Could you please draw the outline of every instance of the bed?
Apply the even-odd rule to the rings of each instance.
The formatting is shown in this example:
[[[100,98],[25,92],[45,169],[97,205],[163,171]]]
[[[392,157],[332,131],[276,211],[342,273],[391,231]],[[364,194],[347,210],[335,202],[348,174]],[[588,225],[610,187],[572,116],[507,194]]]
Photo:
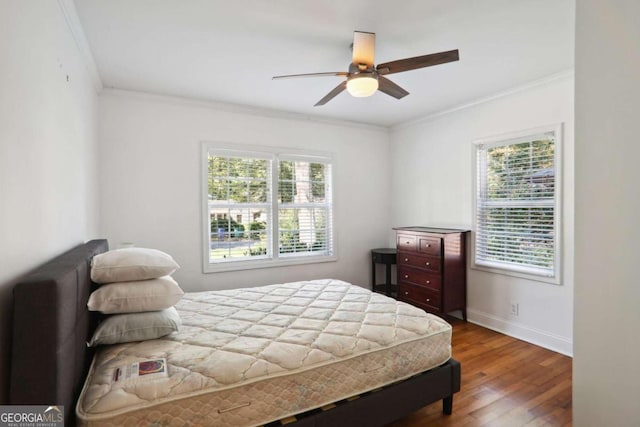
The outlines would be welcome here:
[[[125,353],[138,345],[134,344],[115,351],[113,346],[100,353],[92,367],[93,351],[85,345],[99,321],[85,307],[94,285],[89,278],[89,264],[92,257],[109,249],[106,240],[94,240],[71,250],[32,272],[17,285],[14,292],[14,328],[11,371],[10,400],[11,404],[64,404],[66,425],[76,424],[75,408],[89,372],[90,379],[100,377],[100,367],[106,368],[113,353]],[[460,389],[460,364],[448,357],[433,366],[426,366],[443,356],[431,357],[419,372],[403,371],[396,378],[376,379],[377,371],[400,371],[400,367],[389,364],[388,368],[373,369],[365,375],[372,382],[360,387],[354,397],[340,387],[340,380],[317,380],[329,372],[341,379],[362,361],[349,356],[341,366],[331,364],[331,348],[323,353],[312,353],[320,361],[316,365],[336,366],[311,382],[337,385],[311,393],[291,380],[290,372],[276,372],[272,376],[280,389],[296,397],[300,404],[281,413],[299,426],[384,425],[428,404],[442,400],[444,413],[451,413],[454,393]],[[140,410],[153,413],[157,424],[198,424],[182,417],[169,417],[176,409],[188,407],[203,408],[222,417],[208,422],[198,421],[202,425],[218,424],[223,421],[229,425],[280,424],[273,414],[262,421],[250,420],[250,412],[266,412],[257,396],[253,406],[233,403],[221,406],[216,401],[217,396],[187,388],[186,395],[160,396],[159,405],[140,404],[137,408],[110,407],[112,415],[121,416]],[[204,303],[224,305],[221,301],[229,297],[228,292],[187,294],[179,308],[185,325],[178,338],[155,344],[182,347],[185,343],[192,344],[202,316],[188,307],[201,307],[200,314],[210,311]],[[297,292],[342,293],[353,299],[373,299],[380,304],[392,304],[385,297],[354,286],[350,287],[337,280],[312,283],[286,284],[284,288]],[[87,410],[86,401],[96,402],[96,396],[107,394],[89,380],[78,405],[78,421],[84,425],[101,425],[105,417]],[[357,344],[365,347],[364,355],[373,358],[380,356],[374,337]],[[427,351],[420,351],[413,340],[406,339],[401,345],[388,345],[393,349],[410,346],[404,355],[419,356]],[[256,379],[250,375],[239,383],[246,388],[235,394],[246,394],[258,388]],[[268,389],[261,389],[265,400],[276,400]],[[103,424],[128,422],[127,418],[111,418]],[[435,330],[446,333],[434,319]],[[275,365],[265,369],[272,373],[278,369]],[[306,399],[305,393],[316,395],[315,399]],[[412,310],[410,306],[401,305],[401,310]],[[157,386],[156,392],[166,388]],[[145,424],[152,424],[147,417]]]

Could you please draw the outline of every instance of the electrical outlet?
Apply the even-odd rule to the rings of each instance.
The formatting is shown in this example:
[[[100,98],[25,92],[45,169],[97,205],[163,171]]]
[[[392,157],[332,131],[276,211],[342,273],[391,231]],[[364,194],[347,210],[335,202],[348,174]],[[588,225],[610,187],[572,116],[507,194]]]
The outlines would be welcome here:
[[[511,302],[511,306],[510,304],[511,310],[511,315],[515,317],[518,317],[519,315],[519,303],[517,302]]]

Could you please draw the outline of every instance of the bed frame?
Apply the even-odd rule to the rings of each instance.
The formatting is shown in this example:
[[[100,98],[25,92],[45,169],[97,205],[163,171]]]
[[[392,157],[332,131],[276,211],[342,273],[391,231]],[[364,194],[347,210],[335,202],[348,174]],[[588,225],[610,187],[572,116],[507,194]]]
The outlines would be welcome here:
[[[108,250],[108,242],[104,240],[94,240],[72,249],[38,268],[23,278],[14,288],[12,355],[11,363],[9,400],[12,405],[64,405],[65,426],[75,426],[75,406],[94,353],[86,345],[98,322],[97,316],[87,310],[86,305],[90,294],[96,286],[90,279],[90,262],[93,256]],[[452,359],[441,366],[371,393],[366,393],[356,399],[323,411],[313,411],[301,415],[294,424],[301,427],[314,426],[379,426],[389,423],[429,404],[442,400],[444,414],[451,414],[454,393],[460,390],[460,364]]]

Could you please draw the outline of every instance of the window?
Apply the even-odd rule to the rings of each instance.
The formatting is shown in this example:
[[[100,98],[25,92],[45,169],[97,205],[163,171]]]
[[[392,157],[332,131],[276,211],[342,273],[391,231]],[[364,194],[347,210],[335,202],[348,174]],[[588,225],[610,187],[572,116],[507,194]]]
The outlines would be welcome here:
[[[332,160],[330,155],[261,149],[253,151],[226,147],[219,144],[205,143],[203,153],[203,170],[205,194],[204,210],[205,226],[204,271],[208,272],[335,260],[332,220]]]
[[[476,142],[477,175],[476,180],[476,214],[474,256],[474,266],[491,270],[559,284],[560,267],[559,263],[560,173],[560,148],[561,126],[533,130],[502,138],[493,138]]]

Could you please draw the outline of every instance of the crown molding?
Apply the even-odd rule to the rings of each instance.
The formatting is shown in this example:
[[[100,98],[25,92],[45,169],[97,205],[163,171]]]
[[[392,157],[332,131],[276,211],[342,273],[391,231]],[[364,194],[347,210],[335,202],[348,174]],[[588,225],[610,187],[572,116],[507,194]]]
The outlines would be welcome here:
[[[77,13],[73,0],[57,0],[59,6],[63,14],[68,27],[77,47],[97,94],[103,90],[103,84],[96,64]]]
[[[502,98],[533,89],[534,88],[546,85],[550,83],[574,77],[574,69],[570,69],[539,79],[530,82],[523,85],[514,87],[510,89],[457,106],[431,114],[396,124],[389,127],[391,131],[407,128],[427,122],[446,115],[470,108]]]
[[[351,121],[327,118],[304,114],[251,106],[192,98],[168,95],[164,95],[147,92],[129,90],[113,88],[104,88],[99,95],[102,97],[123,97],[143,100],[143,101],[176,105],[182,105],[200,108],[210,109],[228,113],[247,114],[256,116],[300,121],[318,123],[343,127],[350,127],[376,131],[389,132],[389,127]]]

